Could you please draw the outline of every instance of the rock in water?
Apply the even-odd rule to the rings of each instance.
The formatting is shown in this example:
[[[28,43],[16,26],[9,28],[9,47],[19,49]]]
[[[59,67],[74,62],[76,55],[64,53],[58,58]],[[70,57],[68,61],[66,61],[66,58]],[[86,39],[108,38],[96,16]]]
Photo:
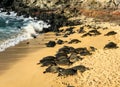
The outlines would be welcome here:
[[[46,43],[46,46],[49,47],[54,47],[56,45],[55,41],[48,41],[50,42]]]

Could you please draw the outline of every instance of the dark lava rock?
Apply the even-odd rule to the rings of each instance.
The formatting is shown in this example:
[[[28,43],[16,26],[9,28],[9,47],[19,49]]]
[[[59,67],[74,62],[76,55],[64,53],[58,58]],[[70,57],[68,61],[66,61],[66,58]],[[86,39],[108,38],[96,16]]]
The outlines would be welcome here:
[[[86,46],[85,48],[78,48],[77,47],[76,52],[82,56],[91,55],[91,53],[87,50]]]
[[[48,41],[50,42],[46,43],[46,46],[49,47],[54,47],[56,45],[55,41]]]
[[[83,59],[82,57],[81,59],[81,57],[76,54],[78,53],[71,53],[70,57],[69,58],[70,62],[72,62],[73,63]]]
[[[10,14],[9,10],[6,14],[6,15],[10,15]]]
[[[38,16],[39,19],[44,21],[51,25],[52,26],[46,29],[44,29],[46,33],[47,32],[51,31],[55,32],[59,32],[59,28],[66,25],[69,25],[70,21],[68,24],[68,19],[64,16],[59,14],[49,13],[50,14],[44,13],[40,13],[39,18]],[[47,21],[48,20],[50,21]]]
[[[43,73],[57,73],[61,70],[59,69],[63,69],[55,65],[51,65],[53,66],[49,66]]]
[[[87,70],[91,70],[89,68],[84,66],[85,65],[80,65],[72,67],[72,69],[77,70],[78,70],[82,73],[86,71]]]
[[[117,44],[113,42],[109,42],[109,43],[105,45],[104,49],[107,49],[105,48],[109,49],[118,48]]]
[[[59,39],[57,42],[57,44],[63,44],[65,42],[63,40]]]
[[[77,70],[71,69],[72,68],[68,69],[63,69],[60,71],[59,72],[58,76],[66,76],[73,75],[77,74]]]
[[[81,41],[77,39],[72,39],[69,43],[68,41],[69,44],[76,43],[80,43]]]
[[[111,31],[106,34],[105,35],[105,36],[109,36],[117,34],[117,32],[113,31]]]

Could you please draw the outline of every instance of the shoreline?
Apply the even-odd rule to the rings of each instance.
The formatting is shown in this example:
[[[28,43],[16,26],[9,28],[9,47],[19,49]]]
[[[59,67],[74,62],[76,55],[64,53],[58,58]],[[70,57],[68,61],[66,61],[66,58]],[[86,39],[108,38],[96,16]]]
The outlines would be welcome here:
[[[102,26],[104,26],[104,25],[108,26],[108,29],[104,30],[100,29],[101,35],[97,36],[80,38],[81,34],[75,33],[65,38],[61,36],[56,36],[55,33],[51,32],[46,33],[39,37],[35,39],[29,40],[29,44],[26,44],[27,41],[24,41],[14,47],[9,48],[5,51],[1,53],[0,54],[0,64],[0,87],[57,87],[66,87],[70,85],[77,87],[96,87],[96,86],[100,87],[105,86],[102,84],[104,83],[106,87],[110,87],[111,83],[113,87],[114,87],[119,84],[119,79],[119,75],[116,75],[120,72],[117,70],[120,65],[115,65],[118,64],[119,60],[119,54],[120,48],[116,49],[106,50],[102,49],[108,42],[112,41],[116,43],[120,47],[120,38],[118,38],[120,33],[119,29],[116,29],[116,25],[113,29],[108,23],[104,24],[103,22]],[[97,48],[98,50],[90,56],[84,57],[83,61],[79,61],[72,65],[72,66],[80,64],[82,64],[94,69],[84,72],[82,77],[81,74],[80,74],[73,76],[69,76],[65,78],[63,77],[57,77],[57,74],[46,73],[46,74],[43,73],[47,67],[40,67],[40,65],[37,65],[40,59],[41,59],[46,56],[53,55],[55,55],[59,48],[63,47],[64,45],[69,46],[76,47],[74,48],[81,47],[86,47],[93,46]],[[55,47],[51,48],[46,47],[44,44],[49,41],[52,40],[56,41],[59,39],[61,39],[68,42],[73,39],[75,39],[76,38],[82,41],[80,42],[82,43],[74,44],[69,44],[67,43],[60,45],[57,44]],[[117,32],[117,35],[111,36],[104,36],[107,32],[113,30]],[[84,25],[77,25],[79,26],[74,26],[74,30],[80,29],[79,28]],[[115,76],[113,75],[118,76],[118,79],[114,77],[111,80],[110,75]],[[112,84],[113,83],[108,82],[109,78],[111,82],[115,81],[115,78],[118,82]],[[86,19],[88,23],[86,24],[90,24],[92,22],[88,19]],[[63,27],[63,29],[69,28],[67,27]],[[86,28],[86,30],[88,30],[89,31],[90,30]],[[116,69],[112,68],[116,67]],[[113,73],[115,70],[115,74]],[[103,73],[100,72],[105,72]]]

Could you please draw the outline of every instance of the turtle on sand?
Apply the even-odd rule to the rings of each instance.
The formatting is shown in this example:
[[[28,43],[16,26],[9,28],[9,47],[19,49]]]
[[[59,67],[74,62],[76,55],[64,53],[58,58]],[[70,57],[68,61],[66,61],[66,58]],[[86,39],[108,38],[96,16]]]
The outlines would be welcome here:
[[[66,76],[73,75],[77,74],[77,70],[69,68],[70,69],[61,69],[58,74],[58,76]]]
[[[80,65],[72,67],[72,69],[80,71],[82,73],[86,71],[87,70],[91,70],[89,68],[84,66],[85,65]]]
[[[104,46],[104,49],[109,49],[118,48],[117,44],[113,42],[110,42]]]
[[[55,65],[52,65],[48,67],[43,73],[58,73],[60,69],[63,69]]]
[[[69,57],[70,62],[72,62],[73,63],[83,59],[82,57],[81,59],[81,57],[76,54],[78,53],[71,53],[71,55]]]
[[[105,35],[105,36],[109,36],[117,34],[117,32],[113,31],[111,31],[106,34]]]
[[[81,41],[77,39],[72,39],[69,43],[68,41],[69,44],[76,43],[80,43]]]

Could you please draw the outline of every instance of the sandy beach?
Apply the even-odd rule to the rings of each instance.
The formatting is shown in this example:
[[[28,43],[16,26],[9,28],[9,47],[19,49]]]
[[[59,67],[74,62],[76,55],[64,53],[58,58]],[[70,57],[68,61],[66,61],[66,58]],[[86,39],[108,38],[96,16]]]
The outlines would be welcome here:
[[[75,33],[66,38],[65,38],[61,36],[55,36],[55,34],[51,32],[44,34],[40,35],[38,38],[22,42],[14,47],[9,48],[5,51],[0,53],[0,87],[69,87],[67,86],[74,87],[119,87],[120,85],[120,26],[111,23],[103,22],[104,23],[99,23],[96,25],[102,26],[99,30],[101,33],[101,35],[81,38],[81,34]],[[79,47],[86,47],[89,49],[90,46],[93,46],[98,49],[91,55],[90,56],[82,57],[85,58],[81,61],[79,61],[75,62],[72,66],[78,65],[81,64],[91,68],[87,71],[82,74],[82,75],[79,73],[76,75],[65,77],[58,77],[57,74],[45,73],[47,74],[42,73],[45,71],[46,67],[40,67],[40,65],[37,65],[40,59],[41,59],[46,56],[52,55],[54,56],[58,50],[60,48],[64,46],[68,46],[72,46],[76,48]],[[78,39],[82,42],[81,43],[73,44],[63,43],[65,44],[59,45],[57,44],[55,47],[51,48],[46,47],[44,44],[50,40],[58,41],[56,40],[61,39],[68,42],[72,39]],[[108,50],[103,49],[106,43],[111,42],[111,41],[116,43],[117,44],[119,48],[115,49],[106,49]],[[108,36],[104,36],[106,33],[113,30],[118,33],[116,35]],[[80,29],[79,28],[84,25],[77,25],[79,26],[74,26],[74,30]],[[91,19],[88,18],[86,24],[95,24],[91,22]],[[85,29],[86,31],[90,31],[89,30],[86,26]],[[60,29],[65,29],[68,27],[64,27]],[[108,29],[102,29],[106,27],[108,27]],[[29,44],[25,43],[29,42]]]

